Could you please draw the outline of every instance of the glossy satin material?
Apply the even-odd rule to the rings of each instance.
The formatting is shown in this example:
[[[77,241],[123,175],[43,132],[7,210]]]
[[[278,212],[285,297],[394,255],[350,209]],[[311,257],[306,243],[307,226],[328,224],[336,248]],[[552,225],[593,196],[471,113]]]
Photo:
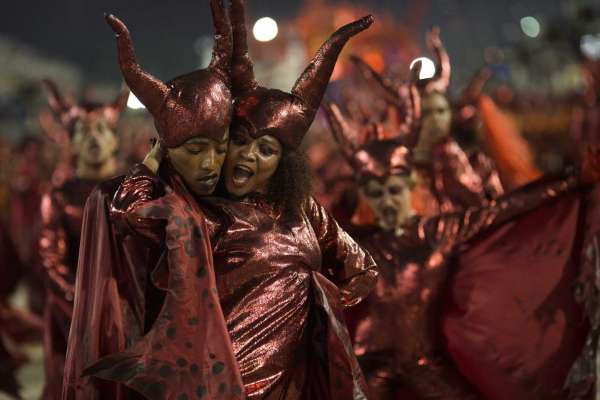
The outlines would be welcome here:
[[[600,227],[600,217],[597,209],[598,193],[597,187],[593,192],[573,194],[552,202],[503,227],[470,243],[470,247],[456,259],[455,267],[457,272],[447,298],[443,321],[443,329],[449,351],[461,369],[480,390],[486,399],[595,399],[596,353],[593,342],[585,342],[590,322],[597,321],[597,284],[591,276],[598,271],[597,237]],[[595,340],[594,331],[588,340]],[[588,310],[584,316],[584,304]]]
[[[413,206],[419,215],[432,216],[442,213],[464,210],[470,207],[484,205],[489,201],[503,194],[503,189],[498,175],[490,159],[479,152],[472,155],[471,160],[453,139],[448,139],[435,147],[432,154],[430,163],[416,162],[417,186],[413,192]]]
[[[150,384],[169,399],[181,394],[194,395],[198,389],[214,398],[228,399],[238,395],[243,381],[244,391],[254,398],[327,399],[333,397],[363,399],[365,390],[343,321],[341,307],[354,304],[366,295],[375,282],[375,263],[312,201],[301,220],[292,225],[282,224],[266,204],[233,202],[221,199],[202,199],[202,209],[209,218],[208,231],[203,228],[204,215],[176,181],[170,184],[180,188],[164,196],[163,184],[142,166],[137,166],[121,184],[114,197],[109,220],[121,232],[107,242],[116,240],[128,255],[123,258],[103,244],[89,243],[88,261],[96,259],[99,250],[109,253],[108,264],[93,262],[86,274],[80,272],[74,323],[69,345],[69,398],[84,394],[93,400],[122,389],[77,377],[87,366],[86,374],[126,384],[151,399]],[[119,285],[98,286],[92,279],[101,276],[118,278]],[[160,296],[152,295],[152,287],[168,289],[162,310]],[[217,368],[194,376],[195,366],[214,366],[219,361]],[[210,247],[202,244],[210,235],[214,248],[214,278]],[[105,194],[98,198],[97,209],[107,208]],[[156,365],[142,366],[145,359],[158,360]],[[89,217],[109,221],[101,213]],[[166,243],[168,263],[164,262],[164,239]],[[311,346],[323,352],[306,352]],[[339,290],[325,276],[340,284]],[[151,255],[149,249],[159,249],[158,254]],[[138,337],[142,330],[149,332],[142,338]],[[237,370],[242,376],[236,385]],[[193,375],[182,375],[183,371],[190,371]],[[114,332],[111,338],[104,332]]]
[[[492,340],[481,343],[464,332],[478,332],[462,314],[442,314],[446,300],[446,288],[451,288],[460,302],[454,301],[450,305],[460,304],[464,307],[474,307],[483,299],[494,302],[485,292],[467,295],[465,290],[478,283],[480,278],[460,269],[459,276],[451,279],[452,259],[466,243],[490,231],[500,231],[499,226],[574,188],[576,182],[574,178],[548,182],[538,182],[482,207],[459,213],[447,214],[425,219],[415,217],[399,232],[386,232],[376,228],[357,230],[357,239],[373,256],[380,269],[380,279],[373,294],[367,298],[368,308],[363,309],[364,317],[357,325],[355,336],[355,347],[373,390],[374,398],[389,399],[401,398],[418,399],[450,399],[487,398],[493,398],[491,392],[482,392],[479,384],[486,379],[494,380],[498,376],[480,374],[481,381],[473,379],[478,371],[476,358],[495,354],[496,342]],[[446,341],[457,347],[456,352],[464,350],[474,357],[470,374],[463,375],[454,363],[455,352],[446,353],[445,346]],[[480,309],[490,319],[500,321],[507,315],[520,312],[515,307],[504,304],[503,310],[485,307]],[[460,329],[450,329],[447,323],[441,331],[441,322],[453,316],[462,324]],[[521,352],[499,353],[498,357],[525,357],[532,353],[528,349],[520,348]],[[477,327],[494,332],[494,339],[502,340],[503,329],[483,325]],[[486,270],[490,264],[470,262],[472,272]],[[507,296],[500,294],[507,287],[498,287],[495,292],[500,299],[507,300]],[[525,245],[520,256],[529,255],[533,250]],[[473,246],[472,251],[487,254],[482,247]],[[479,284],[495,285],[499,280],[486,280]],[[554,376],[566,380],[566,370]],[[521,338],[515,331],[511,338],[518,342]],[[566,350],[568,360],[573,353],[571,348]],[[533,378],[536,371],[530,371],[528,377]],[[493,257],[498,261],[500,254],[495,252]],[[515,371],[503,371],[506,377]],[[468,352],[480,344],[476,352]],[[565,338],[570,337],[571,332],[566,332]],[[546,266],[541,261],[539,267]]]
[[[215,44],[212,60],[208,68],[192,72],[173,79],[165,83],[142,70],[136,59],[129,31],[123,22],[111,14],[105,17],[116,35],[120,69],[125,80],[133,92],[147,108],[154,118],[159,135],[167,147],[177,147],[192,137],[200,135],[221,141],[231,122],[232,99],[229,76],[232,47],[232,38],[230,22],[221,0],[211,0],[211,6],[215,31]]]
[[[63,369],[72,314],[75,280],[77,267],[83,210],[87,198],[98,182],[89,180],[74,179],[66,182],[63,186],[54,189],[42,198],[41,211],[43,224],[40,239],[40,254],[47,278],[47,292],[44,316],[44,357],[46,377],[46,386],[44,390],[44,399],[59,399],[62,392]]]
[[[234,399],[243,397],[242,386],[218,300],[210,247],[203,217],[177,178],[171,182],[172,191],[165,195],[155,177],[138,184],[136,174],[117,188],[118,181],[111,182],[92,194],[84,223],[85,241],[82,250],[81,262],[90,261],[77,276],[78,281],[73,326],[69,341],[64,398],[117,399],[145,398],[152,399],[173,399],[203,397],[214,399]],[[134,394],[111,382],[120,382],[140,394]],[[87,243],[88,235],[96,239]],[[114,194],[114,202],[106,201]],[[155,231],[156,236],[146,234]]]
[[[214,256],[219,294],[235,353],[249,398],[266,399],[296,399],[361,398],[365,396],[345,328],[335,313],[340,307],[354,305],[367,295],[376,280],[375,266],[372,260],[337,224],[320,205],[313,200],[309,201],[300,219],[295,222],[284,223],[270,205],[260,198],[243,202],[214,198],[201,200],[208,215],[222,215],[221,219],[216,219],[216,231]],[[330,362],[335,355],[341,363],[328,373],[336,372],[344,384],[340,387],[324,387],[322,382],[328,383],[327,358],[322,357],[329,352]],[[326,325],[335,340],[319,337],[317,329]],[[327,292],[322,300],[320,294],[325,291],[333,286],[333,296]],[[331,324],[322,314],[334,318]],[[322,375],[316,380],[312,375]]]

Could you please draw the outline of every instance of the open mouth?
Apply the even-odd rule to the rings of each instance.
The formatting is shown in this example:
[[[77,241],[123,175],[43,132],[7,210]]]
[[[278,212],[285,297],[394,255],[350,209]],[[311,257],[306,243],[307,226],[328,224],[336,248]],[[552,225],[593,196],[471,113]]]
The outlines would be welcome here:
[[[393,224],[396,222],[397,218],[397,210],[391,207],[387,207],[383,209],[383,216],[384,220],[388,223]]]
[[[204,185],[209,186],[213,186],[217,183],[219,176],[215,174],[211,174],[197,179],[197,181]]]
[[[252,169],[245,165],[239,164],[235,166],[233,173],[233,183],[237,186],[242,186],[246,184],[255,174],[255,173]]]
[[[97,142],[93,142],[88,145],[88,151],[93,154],[95,154],[99,153],[100,149],[100,147]]]

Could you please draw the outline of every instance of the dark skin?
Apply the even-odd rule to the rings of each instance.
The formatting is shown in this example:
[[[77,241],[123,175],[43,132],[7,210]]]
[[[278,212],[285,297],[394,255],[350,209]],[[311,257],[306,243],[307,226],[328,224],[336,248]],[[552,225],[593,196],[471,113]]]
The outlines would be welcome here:
[[[192,137],[183,144],[177,147],[164,149],[160,142],[156,143],[143,162],[149,169],[156,173],[164,155],[167,156],[176,172],[181,176],[186,186],[193,194],[201,196],[209,195],[213,193],[220,177],[222,167],[227,153],[229,136],[227,132],[221,141],[218,141],[201,136]]]
[[[224,167],[225,186],[228,192],[237,197],[242,198],[251,193],[266,193],[271,178],[277,169],[282,156],[283,149],[281,144],[277,139],[270,135],[266,135],[254,138],[242,129],[232,133],[232,138]]]

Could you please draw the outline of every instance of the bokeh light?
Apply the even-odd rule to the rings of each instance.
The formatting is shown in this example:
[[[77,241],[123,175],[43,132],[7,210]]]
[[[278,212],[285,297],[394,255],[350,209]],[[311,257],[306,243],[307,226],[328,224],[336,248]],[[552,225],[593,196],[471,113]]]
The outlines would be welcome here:
[[[257,20],[253,28],[253,34],[256,40],[262,42],[268,42],[276,38],[278,34],[278,27],[277,22],[273,19],[269,17],[264,17]]]
[[[538,37],[541,31],[541,27],[539,21],[535,18],[531,16],[527,16],[520,20],[520,25],[522,30],[525,35],[529,37],[534,38]]]
[[[127,107],[131,109],[136,110],[144,109],[145,107],[133,93],[130,93],[128,99],[127,103]]]
[[[582,37],[580,41],[580,48],[583,54],[588,58],[594,60],[600,60],[600,34],[592,35],[594,34],[587,34]]]
[[[430,59],[426,57],[421,57],[412,61],[410,65],[411,70],[417,62],[421,61],[421,70],[419,76],[419,80],[428,79],[434,77],[436,72],[436,68],[434,62]]]

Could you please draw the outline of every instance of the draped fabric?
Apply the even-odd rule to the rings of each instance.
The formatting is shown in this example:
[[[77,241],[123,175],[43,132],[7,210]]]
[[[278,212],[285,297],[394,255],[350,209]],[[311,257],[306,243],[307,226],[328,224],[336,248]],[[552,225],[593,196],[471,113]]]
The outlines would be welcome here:
[[[569,195],[551,202],[504,226],[470,242],[455,260],[453,268],[456,272],[449,286],[442,322],[446,348],[464,376],[479,389],[486,399],[593,399],[594,373],[589,366],[595,364],[595,351],[587,354],[583,352],[589,330],[589,318],[585,317],[582,296],[577,297],[578,282],[583,273],[582,266],[593,237],[600,230],[600,214],[597,209],[598,189],[590,193]],[[589,273],[584,285],[596,285]]]

